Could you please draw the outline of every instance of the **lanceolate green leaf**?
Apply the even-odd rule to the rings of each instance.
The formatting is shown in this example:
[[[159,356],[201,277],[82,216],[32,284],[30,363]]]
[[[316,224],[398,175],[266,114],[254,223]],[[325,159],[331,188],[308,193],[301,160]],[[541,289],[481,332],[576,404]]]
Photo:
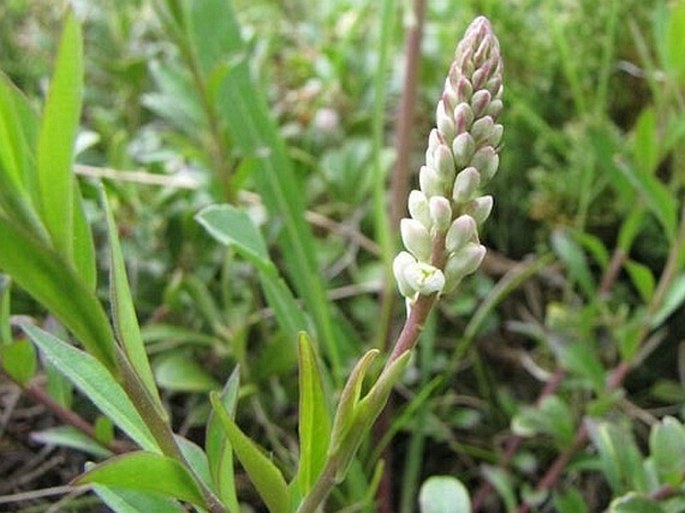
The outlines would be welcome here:
[[[93,488],[96,494],[102,499],[104,503],[116,513],[185,513],[188,511],[180,505],[177,501],[169,497],[164,496],[155,492],[144,492],[101,485],[95,485]]]
[[[0,241],[5,241],[0,252],[0,269],[12,277],[14,281],[48,309],[73,333],[86,348],[112,372],[116,371],[113,337],[106,314],[96,296],[64,261],[62,257],[17,227],[9,220],[0,215]]]
[[[332,323],[332,317],[315,256],[312,234],[304,219],[305,203],[291,163],[287,156],[285,145],[278,132],[259,87],[255,85],[250,76],[249,66],[245,59],[240,59],[227,75],[217,94],[217,110],[222,117],[239,151],[248,157],[256,159],[255,178],[258,190],[273,219],[277,219],[283,223],[283,232],[280,240],[285,261],[293,282],[315,321],[318,335],[329,358],[336,376],[342,376],[340,342]],[[231,2],[223,0],[209,0],[205,2],[188,2],[186,16],[195,55],[199,56],[206,48],[211,48],[211,54],[217,56],[217,63],[210,63],[203,57],[204,69],[212,69],[225,59],[240,56],[245,50],[240,31]],[[216,14],[209,17],[203,15],[203,11],[210,8],[207,4],[211,4],[211,11]],[[219,41],[215,34],[221,34],[221,48],[216,48]]]
[[[42,217],[57,251],[64,256],[69,263],[74,262],[73,239],[74,228],[73,215],[74,177],[72,169],[74,141],[78,128],[81,108],[83,79],[83,52],[81,28],[72,11],[69,11],[66,17],[53,75],[43,113],[38,142],[37,153],[38,176]]]
[[[102,190],[101,201],[105,212],[108,230],[110,251],[110,295],[113,321],[116,334],[133,368],[141,379],[163,418],[167,416],[161,403],[148,358],[145,349],[128,282],[127,274],[118,236],[118,230],[104,190]]]
[[[314,484],[326,461],[326,455],[330,438],[331,424],[324,391],[324,384],[314,349],[308,335],[304,332],[299,335],[299,429],[300,457],[297,478],[302,495],[306,495]]]
[[[126,489],[158,493],[194,504],[207,509],[204,497],[199,487],[187,469],[179,462],[168,457],[148,452],[138,451],[109,459],[104,463],[96,466],[84,473],[73,482],[78,485],[89,484],[97,484]]]
[[[54,367],[62,373],[77,388],[85,395],[107,416],[134,441],[146,450],[158,452],[159,450],[153,436],[119,384],[114,380],[110,373],[100,362],[90,355],[69,345],[58,338],[30,324],[23,324],[23,329]]]
[[[271,513],[288,513],[290,509],[290,498],[287,485],[280,471],[256,444],[244,434],[231,418],[222,403],[217,393],[211,393],[210,398],[215,412],[218,416],[225,434],[229,439],[237,456],[259,494]]]
[[[224,432],[217,413],[212,409],[207,425],[206,442],[206,450],[212,479],[219,497],[223,503],[227,505],[231,512],[239,512],[239,507],[235,487],[233,464],[233,450],[230,442]],[[235,368],[218,398],[229,415],[234,418],[239,389],[239,367]]]

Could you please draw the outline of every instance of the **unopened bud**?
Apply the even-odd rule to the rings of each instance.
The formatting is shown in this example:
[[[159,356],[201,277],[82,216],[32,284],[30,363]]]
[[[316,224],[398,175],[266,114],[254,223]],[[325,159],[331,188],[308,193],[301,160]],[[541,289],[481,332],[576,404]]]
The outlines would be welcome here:
[[[502,139],[503,133],[503,126],[500,124],[495,124],[492,128],[489,135],[485,141],[486,144],[494,147],[498,146]]]
[[[476,192],[480,184],[480,174],[476,168],[472,167],[467,167],[457,175],[454,185],[452,195],[454,201],[458,204],[464,203],[472,199]]]
[[[474,113],[471,107],[468,103],[462,102],[457,105],[454,110],[455,127],[455,131],[457,135],[461,134],[469,130],[473,122],[474,118]]]
[[[495,119],[497,119],[501,113],[503,109],[503,102],[499,99],[494,99],[490,103],[483,114],[488,115]]]
[[[439,100],[436,112],[436,122],[438,130],[440,131],[447,140],[453,139],[455,135],[455,127],[454,120],[448,111],[443,100]]]
[[[436,149],[433,156],[435,169],[440,178],[443,183],[450,183],[454,180],[455,172],[456,172],[454,159],[450,150],[446,145],[439,145]]]
[[[472,217],[478,225],[482,224],[489,216],[493,207],[493,197],[490,195],[486,195],[474,199],[468,203],[464,209],[464,212]]]
[[[475,220],[468,215],[461,215],[454,221],[447,232],[445,243],[445,248],[449,254],[450,253],[458,251],[469,243],[477,240],[477,226]]]
[[[429,295],[435,293],[439,293],[443,290],[445,283],[445,277],[442,271],[429,264],[421,262],[407,266],[404,270],[403,274],[409,286],[420,294],[425,295]]]
[[[486,89],[480,89],[475,92],[471,100],[471,105],[475,116],[478,117],[482,115],[488,106],[492,99],[491,93]]]
[[[475,140],[468,131],[457,136],[454,140],[452,146],[452,151],[454,158],[456,169],[461,169],[469,163],[475,154],[476,146]]]
[[[441,181],[439,176],[433,168],[428,166],[422,166],[419,173],[419,182],[421,191],[429,198],[436,195],[441,196],[444,192],[444,185]]]
[[[486,116],[476,120],[472,126],[471,133],[477,145],[478,145],[487,139],[490,135],[494,125],[493,119],[489,116]]]
[[[406,268],[417,263],[416,259],[412,255],[405,251],[401,251],[395,258],[393,262],[393,273],[397,282],[400,292],[403,296],[408,298],[414,296],[416,292],[409,284],[404,274]]]
[[[449,256],[448,260],[445,267],[445,275],[447,283],[458,282],[464,277],[476,271],[481,264],[486,254],[486,249],[483,245],[473,242],[468,244],[458,251]]]
[[[421,222],[427,230],[430,230],[432,225],[431,217],[429,211],[428,200],[423,192],[416,190],[412,190],[409,195],[408,202],[408,209],[412,218]]]
[[[429,199],[429,205],[430,217],[435,231],[440,234],[444,234],[449,227],[452,220],[452,210],[450,205],[450,201],[446,198],[441,196],[435,196]]]
[[[432,248],[432,241],[429,232],[423,224],[419,220],[405,218],[401,220],[400,227],[402,240],[406,249],[416,257],[420,261],[428,262],[430,259]]]
[[[474,155],[471,161],[470,165],[478,169],[481,175],[481,184],[487,183],[496,173],[499,163],[499,157],[495,151],[491,146],[486,146],[479,149]]]

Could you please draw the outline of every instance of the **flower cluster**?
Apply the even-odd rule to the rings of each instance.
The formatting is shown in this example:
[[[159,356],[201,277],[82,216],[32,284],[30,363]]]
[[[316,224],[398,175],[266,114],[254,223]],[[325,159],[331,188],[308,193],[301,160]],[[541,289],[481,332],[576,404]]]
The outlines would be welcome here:
[[[473,273],[481,263],[487,250],[479,242],[478,227],[490,214],[494,199],[489,195],[479,196],[479,189],[496,174],[499,163],[498,151],[504,128],[496,122],[502,110],[502,63],[498,41],[488,20],[482,16],[473,21],[457,48],[436,113],[436,127],[430,133],[425,165],[421,167],[419,176],[420,190],[412,190],[407,201],[410,217],[401,220],[401,235],[406,251],[400,252],[394,260],[393,269],[401,293],[412,303],[419,295],[441,294],[452,291],[466,275]]]

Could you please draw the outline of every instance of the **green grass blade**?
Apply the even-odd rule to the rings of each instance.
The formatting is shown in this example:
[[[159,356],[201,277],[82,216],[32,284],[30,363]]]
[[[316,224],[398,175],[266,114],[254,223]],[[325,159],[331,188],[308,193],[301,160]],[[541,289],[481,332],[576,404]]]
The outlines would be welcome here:
[[[186,467],[177,461],[168,457],[143,451],[138,451],[109,459],[104,463],[96,466],[86,472],[76,479],[73,483],[77,485],[90,484],[98,484],[126,489],[159,493],[163,495],[180,499],[207,509],[207,505],[201,490]]]
[[[312,343],[307,334],[303,332],[299,338],[299,431],[300,455],[297,478],[299,489],[303,496],[307,495],[316,481],[324,466],[331,433],[331,422],[324,392],[324,385],[320,369]]]
[[[74,177],[72,172],[73,150],[80,117],[83,83],[83,52],[81,28],[72,11],[69,11],[65,21],[54,72],[44,110],[39,134],[37,154],[38,178],[42,218],[52,239],[54,247],[72,264],[74,256],[73,243],[74,226],[73,215]]]
[[[243,433],[230,416],[216,393],[211,393],[210,397],[214,411],[218,416],[225,434],[229,439],[237,456],[254,486],[271,513],[288,513],[290,509],[290,498],[287,485],[281,473],[275,465],[253,441]]]
[[[87,353],[75,348],[51,334],[29,324],[23,324],[22,328],[55,368],[86,396],[108,417],[133,440],[146,450],[159,452],[159,449],[151,433],[120,385],[116,382],[109,371],[97,360]]]
[[[110,251],[110,297],[113,321],[116,335],[120,342],[129,361],[145,386],[158,411],[163,419],[167,415],[162,405],[142,339],[141,333],[128,281],[126,269],[118,235],[117,227],[105,193],[103,188],[101,192],[101,202],[104,209],[107,222]]]
[[[219,497],[232,513],[240,510],[236,493],[233,463],[233,450],[229,440],[224,434],[221,422],[213,410],[207,422],[206,449],[211,475]],[[235,415],[239,389],[239,370],[237,367],[232,373],[218,399],[231,417]]]
[[[107,317],[96,296],[65,262],[62,257],[21,230],[6,218],[0,216],[0,269],[10,275],[14,281],[48,309],[76,336],[85,348],[113,372],[117,368],[114,350],[114,341]]]

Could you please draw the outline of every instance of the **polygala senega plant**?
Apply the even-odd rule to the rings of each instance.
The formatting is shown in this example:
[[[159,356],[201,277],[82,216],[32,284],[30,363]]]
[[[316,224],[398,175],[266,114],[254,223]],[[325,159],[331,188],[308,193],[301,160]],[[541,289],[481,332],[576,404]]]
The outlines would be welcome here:
[[[366,353],[353,370],[343,391],[336,414],[326,464],[311,492],[307,495],[299,508],[298,513],[313,513],[325,499],[332,487],[344,477],[348,466],[359,445],[385,404],[392,387],[400,377],[430,311],[439,297],[454,290],[464,277],[472,273],[480,266],[487,250],[479,241],[478,228],[488,217],[493,207],[493,196],[480,194],[480,189],[496,174],[499,164],[499,150],[504,128],[497,121],[502,110],[502,79],[503,67],[498,41],[488,20],[481,16],[473,21],[457,47],[436,113],[436,127],[430,133],[425,162],[419,173],[419,189],[411,191],[408,200],[409,218],[401,220],[401,236],[406,250],[399,253],[394,260],[393,269],[400,292],[406,299],[407,319],[382,372],[366,396],[359,400],[361,385],[366,369],[378,353],[374,350]]]
[[[203,479],[188,459],[189,445],[173,434],[156,389],[142,344],[112,214],[106,209],[112,255],[114,322],[123,348],[114,343],[115,335],[94,292],[94,278],[72,310],[61,309],[57,285],[41,296],[44,286],[26,272],[18,250],[1,260],[3,271],[26,278],[16,281],[58,314],[58,318],[83,342],[87,351],[80,351],[30,324],[24,330],[50,359],[106,413],[145,450],[104,461],[76,479],[75,484],[95,484],[97,493],[104,497],[121,487],[156,492],[195,504],[213,513],[236,512],[238,505],[232,481],[231,449],[226,450],[228,441],[271,513],[314,513],[323,504],[334,486],[343,480],[361,442],[368,433],[406,367],[428,314],[439,297],[454,290],[464,277],[476,271],[486,253],[478,238],[478,226],[488,218],[493,204],[492,196],[480,196],[480,190],[497,173],[502,126],[496,122],[502,109],[502,64],[498,42],[487,19],[480,16],[470,25],[455,54],[436,113],[436,127],[430,134],[425,164],[419,172],[420,189],[412,191],[407,201],[410,217],[401,221],[401,235],[406,250],[395,257],[393,269],[400,291],[407,303],[407,319],[383,370],[362,397],[363,379],[379,352],[373,349],[361,357],[346,381],[331,425],[328,418],[322,378],[312,344],[303,333],[299,341],[300,393],[300,463],[294,480],[288,485],[278,469],[238,427],[232,417],[238,390],[237,372],[229,381],[223,393],[210,395],[215,412],[208,423],[208,439],[218,450],[207,449],[212,484]],[[57,66],[73,64],[58,74],[53,85],[59,91],[72,91],[81,79],[81,28],[70,13]],[[61,274],[63,261],[52,257],[57,251],[74,261],[72,247],[48,246],[48,234],[27,237],[22,249],[37,259],[28,263],[52,271],[52,277]],[[62,152],[64,189],[74,190],[70,153]],[[77,125],[80,97],[68,96],[74,135]],[[150,473],[153,468],[167,477],[141,483],[129,476]],[[21,235],[19,229],[0,217],[2,233]],[[55,139],[55,148],[69,147],[74,137]],[[78,285],[87,278],[75,273],[64,275]],[[88,269],[95,270],[94,254],[87,253]],[[54,177],[44,157],[45,179]],[[49,121],[58,109],[54,106],[46,110]],[[57,206],[63,200],[56,195],[47,195]],[[90,318],[84,313],[84,304],[94,312]],[[55,94],[52,102],[63,100],[63,94]],[[53,124],[44,131],[52,136]],[[71,241],[71,234],[58,240]]]

